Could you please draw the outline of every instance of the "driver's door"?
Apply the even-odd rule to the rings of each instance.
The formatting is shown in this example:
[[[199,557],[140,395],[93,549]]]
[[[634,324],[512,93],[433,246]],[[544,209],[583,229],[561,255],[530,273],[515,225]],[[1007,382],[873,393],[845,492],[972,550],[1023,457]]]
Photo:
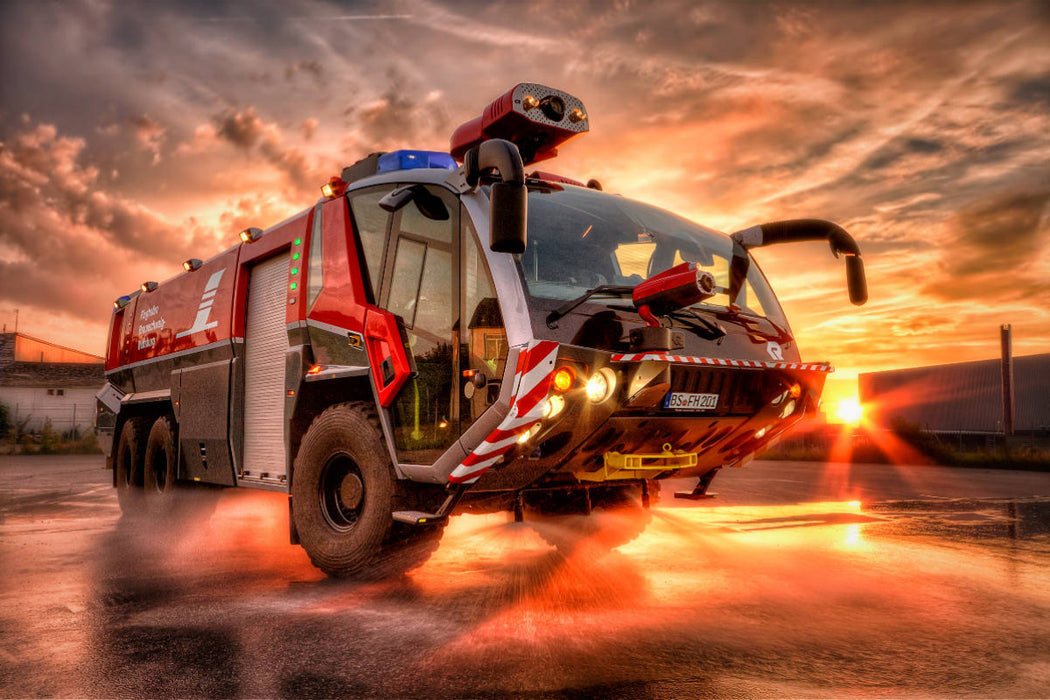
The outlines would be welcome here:
[[[425,217],[415,202],[409,202],[393,215],[380,305],[403,320],[417,373],[402,388],[389,408],[398,462],[412,464],[432,464],[459,436],[457,384],[455,374],[458,351],[454,330],[459,313],[457,267],[459,252],[459,205],[456,196],[443,188],[428,186],[427,190],[444,203],[448,216],[443,220]]]

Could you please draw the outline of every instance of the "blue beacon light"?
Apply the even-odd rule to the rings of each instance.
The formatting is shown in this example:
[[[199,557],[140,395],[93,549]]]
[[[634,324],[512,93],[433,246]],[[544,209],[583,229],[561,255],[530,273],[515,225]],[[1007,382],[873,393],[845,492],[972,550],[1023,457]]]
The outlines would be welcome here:
[[[458,166],[450,154],[442,152],[415,150],[400,150],[384,154],[378,158],[377,173],[381,173],[401,170],[420,169],[428,169],[433,168],[438,169],[455,170]]]

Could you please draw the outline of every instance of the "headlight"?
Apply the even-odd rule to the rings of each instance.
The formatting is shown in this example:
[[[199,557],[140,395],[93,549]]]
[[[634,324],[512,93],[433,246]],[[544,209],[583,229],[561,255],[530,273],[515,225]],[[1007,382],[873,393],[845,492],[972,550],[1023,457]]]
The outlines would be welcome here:
[[[565,406],[565,402],[564,398],[558,395],[553,395],[548,397],[545,401],[543,409],[543,417],[546,419],[554,418],[561,413]]]
[[[530,427],[530,428],[519,435],[517,442],[519,445],[527,443],[532,438],[536,436],[540,431],[541,427],[541,423],[536,423]]]
[[[615,388],[616,381],[615,374],[608,368],[603,368],[591,375],[586,384],[586,393],[589,399],[595,403],[601,403],[611,396]]]

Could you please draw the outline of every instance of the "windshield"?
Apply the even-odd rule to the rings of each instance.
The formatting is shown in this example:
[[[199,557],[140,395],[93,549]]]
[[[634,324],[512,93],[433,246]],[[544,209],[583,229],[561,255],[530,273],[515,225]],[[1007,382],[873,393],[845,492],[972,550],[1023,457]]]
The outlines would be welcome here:
[[[732,305],[729,297],[730,263],[733,257],[733,242],[729,237],[652,206],[592,190],[570,187],[565,189],[531,190],[528,199],[528,240],[526,250],[518,260],[529,297],[554,300],[571,300],[600,285],[635,285],[681,262],[694,262],[714,275],[719,293],[692,307],[701,310],[706,307],[725,308]],[[756,265],[742,248],[737,252],[750,262],[745,279],[732,303],[743,310],[783,324],[783,314],[769,286]],[[616,299],[594,297],[591,301],[616,306],[631,305],[629,297]]]

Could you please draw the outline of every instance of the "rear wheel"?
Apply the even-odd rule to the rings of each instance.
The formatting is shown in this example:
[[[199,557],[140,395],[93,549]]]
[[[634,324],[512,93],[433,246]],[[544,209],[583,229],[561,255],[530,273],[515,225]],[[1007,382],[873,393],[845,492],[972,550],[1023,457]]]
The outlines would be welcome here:
[[[128,418],[122,426],[115,456],[114,465],[118,501],[123,512],[127,514],[140,514],[144,508],[143,496],[144,474],[144,458],[146,431],[149,425],[147,418]]]
[[[300,542],[315,565],[330,576],[375,578],[399,574],[423,563],[436,548],[443,530],[441,526],[415,527],[393,522],[392,511],[418,507],[419,494],[412,485],[396,479],[374,413],[367,404],[354,403],[332,406],[317,417],[308,430],[296,457],[292,480],[293,517]]]
[[[146,444],[144,460],[144,495],[147,508],[158,515],[169,514],[173,511],[176,498],[177,452],[175,437],[175,428],[172,418],[168,416],[162,416],[153,423]]]

